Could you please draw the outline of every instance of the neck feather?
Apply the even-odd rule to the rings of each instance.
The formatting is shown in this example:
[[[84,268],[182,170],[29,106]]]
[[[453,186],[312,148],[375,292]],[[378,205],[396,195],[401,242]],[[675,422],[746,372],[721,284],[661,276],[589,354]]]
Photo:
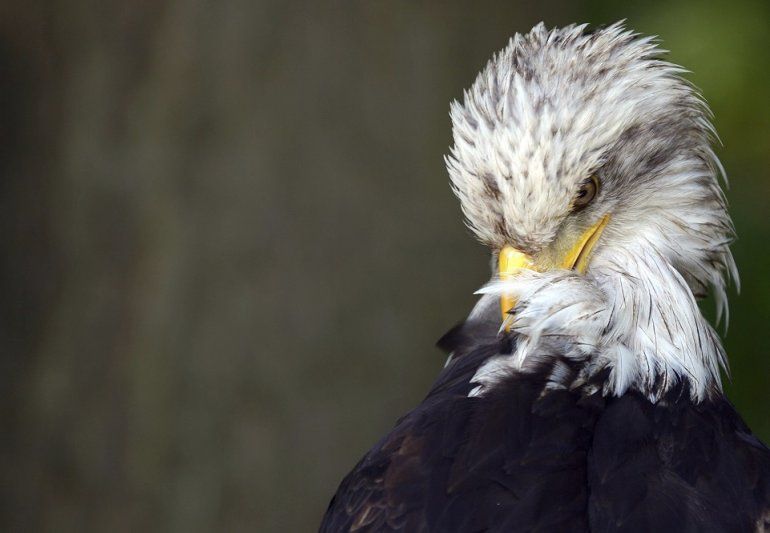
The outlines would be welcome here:
[[[656,247],[644,242],[629,247],[603,250],[596,254],[586,276],[567,271],[525,272],[512,280],[492,282],[481,290],[487,303],[503,294],[514,295],[519,301],[506,325],[518,337],[514,353],[498,356],[480,368],[473,380],[478,385],[473,394],[480,394],[494,386],[505,372],[529,372],[559,358],[580,364],[584,370],[575,379],[557,371],[547,384],[547,388],[572,388],[595,381],[592,377],[608,370],[608,377],[603,386],[604,395],[620,396],[630,389],[640,391],[656,403],[677,385],[684,385],[695,402],[701,401],[721,391],[720,371],[727,368],[725,355],[717,334],[701,313],[692,291],[684,277]],[[482,305],[476,307],[497,315],[497,306]],[[475,310],[471,318],[478,315],[481,311]]]
[[[627,250],[608,250],[594,261],[592,275],[605,295],[609,310],[602,356],[612,368],[608,387],[613,394],[620,395],[631,386],[656,400],[681,381],[688,382],[693,399],[701,400],[721,390],[720,370],[727,369],[726,357],[718,336],[702,314],[690,287],[683,277],[666,258],[651,247],[643,244]]]

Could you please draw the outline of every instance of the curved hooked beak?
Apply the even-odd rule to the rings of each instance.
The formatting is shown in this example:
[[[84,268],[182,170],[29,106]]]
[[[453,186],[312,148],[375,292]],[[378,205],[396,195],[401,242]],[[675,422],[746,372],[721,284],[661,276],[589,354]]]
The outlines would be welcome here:
[[[563,256],[553,261],[543,261],[538,264],[529,256],[511,246],[506,245],[500,250],[498,260],[498,269],[499,279],[503,281],[512,279],[523,269],[533,270],[542,272],[554,269],[573,269],[582,274],[586,271],[594,247],[609,220],[610,215],[604,215],[599,221],[583,233],[577,241],[567,251]],[[502,294],[500,301],[502,317],[504,322],[517,303],[515,298],[509,294]],[[506,324],[505,330],[510,331],[510,326]]]

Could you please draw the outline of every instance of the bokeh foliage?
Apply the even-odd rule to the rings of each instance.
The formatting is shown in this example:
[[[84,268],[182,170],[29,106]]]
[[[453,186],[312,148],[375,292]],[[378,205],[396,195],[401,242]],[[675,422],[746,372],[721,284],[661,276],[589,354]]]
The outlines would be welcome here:
[[[619,3],[610,1],[352,2],[339,3],[164,0],[127,2],[67,1],[0,5],[0,225],[2,309],[2,489],[0,524],[3,530],[108,531],[312,531],[341,477],[398,416],[419,401],[444,361],[433,341],[469,311],[473,291],[488,278],[488,254],[469,237],[448,186],[442,159],[450,143],[449,100],[459,97],[486,61],[512,35],[544,19],[549,26],[584,20],[601,25],[623,18],[636,30],[659,35],[672,60],[685,65],[711,105],[724,146],[718,150],[730,177],[729,197],[740,238],[733,248],[742,274],[742,294],[734,296],[727,344],[734,376],[729,393],[753,429],[770,440],[770,367],[766,337],[770,306],[770,226],[767,203],[770,186],[770,8],[762,1],[707,2],[684,0]]]

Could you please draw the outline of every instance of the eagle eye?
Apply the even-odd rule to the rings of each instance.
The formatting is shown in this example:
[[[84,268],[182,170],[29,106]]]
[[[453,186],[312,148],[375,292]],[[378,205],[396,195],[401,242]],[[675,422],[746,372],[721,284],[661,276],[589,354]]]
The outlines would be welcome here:
[[[583,182],[573,202],[573,210],[578,211],[586,207],[595,197],[599,188],[599,183],[596,176],[592,176]]]

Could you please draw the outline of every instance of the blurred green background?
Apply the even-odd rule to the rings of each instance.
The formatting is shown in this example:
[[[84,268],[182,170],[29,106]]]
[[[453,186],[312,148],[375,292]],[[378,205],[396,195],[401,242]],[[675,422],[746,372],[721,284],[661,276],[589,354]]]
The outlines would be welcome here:
[[[65,1],[1,3],[0,13],[0,197],[2,396],[0,528],[5,531],[313,531],[342,476],[397,417],[419,401],[445,360],[433,342],[470,310],[476,289],[488,278],[488,256],[465,230],[441,159],[451,142],[448,107],[509,37],[543,19],[550,27],[580,20],[600,24],[624,18],[638,31],[660,35],[673,60],[686,66],[711,104],[724,146],[718,150],[731,180],[729,197],[740,238],[734,247],[744,286],[735,296],[727,342],[733,373],[729,394],[758,434],[770,441],[768,330],[770,311],[770,8],[766,2],[645,1],[620,5],[612,1],[340,2],[141,0],[131,2]]]

